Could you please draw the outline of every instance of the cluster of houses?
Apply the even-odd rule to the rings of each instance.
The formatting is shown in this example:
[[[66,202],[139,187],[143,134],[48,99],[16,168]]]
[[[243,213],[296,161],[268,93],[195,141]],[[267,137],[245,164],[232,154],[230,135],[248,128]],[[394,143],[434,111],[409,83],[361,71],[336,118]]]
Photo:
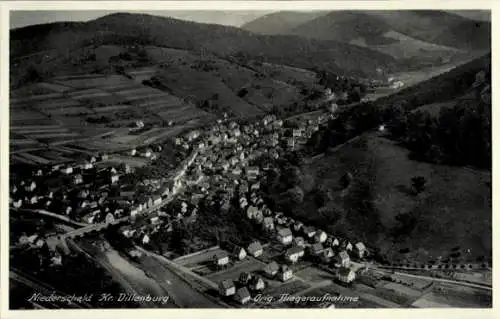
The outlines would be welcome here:
[[[43,210],[60,215],[75,221],[90,224],[111,222],[118,218],[129,216],[161,204],[162,200],[179,186],[173,178],[164,178],[148,185],[152,193],[148,196],[138,196],[137,191],[138,185],[123,182],[125,176],[134,172],[134,169],[127,164],[112,164],[107,154],[103,153],[75,163],[53,165],[49,167],[37,167],[28,178],[23,178],[13,183],[10,188],[10,204],[12,208]],[[138,155],[154,159],[157,153],[161,151],[161,146],[152,146],[147,148],[140,149]],[[138,152],[135,149],[129,152]]]
[[[256,206],[251,205],[242,209],[246,212],[246,217],[250,219],[255,223],[261,225],[262,229],[271,234],[280,245],[284,247],[283,261],[290,264],[295,264],[305,257],[317,263],[335,267],[338,271],[338,279],[345,283],[349,283],[353,281],[355,277],[354,272],[349,270],[351,263],[351,256],[359,260],[364,258],[367,254],[366,246],[360,241],[353,245],[350,241],[341,239],[325,232],[325,231],[305,225],[301,222],[285,216],[281,213],[273,213],[264,203],[260,204],[256,203]],[[347,276],[343,274],[347,272]]]

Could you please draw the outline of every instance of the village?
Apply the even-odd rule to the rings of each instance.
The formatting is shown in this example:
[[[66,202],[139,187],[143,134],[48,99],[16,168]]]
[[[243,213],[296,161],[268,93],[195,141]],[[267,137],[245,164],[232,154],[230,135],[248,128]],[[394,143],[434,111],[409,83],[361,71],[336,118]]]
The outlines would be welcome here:
[[[155,232],[173,232],[174,220],[189,223],[195,222],[199,202],[221,190],[224,194],[220,208],[228,210],[233,198],[237,199],[242,217],[260,226],[270,240],[269,242],[253,241],[244,247],[232,245],[231,251],[221,250],[209,258],[217,269],[227,268],[235,262],[244,260],[248,256],[259,259],[268,245],[277,246],[283,254],[274,260],[270,259],[263,270],[266,278],[285,282],[293,278],[293,268],[302,258],[337,267],[337,280],[347,284],[355,279],[355,270],[351,270],[351,255],[357,260],[362,260],[368,252],[362,242],[353,243],[307,226],[267,207],[260,193],[260,180],[269,168],[254,165],[259,157],[266,153],[276,160],[286,152],[298,149],[330,116],[323,111],[315,120],[308,119],[295,128],[285,128],[281,119],[269,114],[257,122],[241,125],[224,117],[218,120],[208,131],[194,130],[176,138],[174,144],[185,156],[180,166],[161,179],[142,181],[142,185],[148,185],[149,195],[138,194],[135,185],[124,182],[133,170],[128,164],[114,165],[107,162],[108,154],[98,154],[80,162],[36,169],[30,178],[23,179],[11,187],[10,202],[13,210],[29,210],[53,213],[72,221],[83,224],[111,223],[129,216],[133,221],[140,216],[140,221],[119,228],[124,236],[135,240],[138,244],[147,245]],[[241,304],[248,303],[250,296],[249,291],[261,291],[266,284],[262,276],[242,272],[238,282],[244,282],[244,286],[235,289],[235,283],[229,279],[220,281],[220,294],[224,297],[234,296]],[[162,149],[160,145],[139,149],[133,149],[126,152],[130,156],[137,156],[153,161],[157,160]],[[183,200],[176,214],[167,214],[161,204],[179,193]],[[19,238],[19,243],[39,247],[43,245],[43,234],[25,234]],[[54,252],[58,257],[53,260],[61,261],[60,254]],[[146,216],[140,215],[147,210],[151,212]]]
[[[120,223],[118,230],[123,239],[134,244],[126,253],[131,260],[138,260],[147,250],[168,258],[182,269],[209,282],[212,289],[204,291],[230,307],[271,308],[289,305],[309,292],[313,293],[324,292],[318,296],[314,307],[334,307],[340,303],[329,299],[364,296],[361,305],[399,307],[398,303],[383,300],[363,290],[351,289],[357,283],[369,290],[379,286],[382,278],[390,278],[390,284],[399,285],[404,289],[416,289],[418,296],[432,289],[432,281],[398,277],[392,278],[372,269],[374,265],[369,248],[362,242],[332,234],[270,209],[262,189],[266,176],[271,170],[271,162],[259,160],[264,156],[276,161],[288,153],[299,150],[318,129],[336,114],[338,106],[329,102],[324,110],[312,112],[310,116],[295,117],[293,126],[271,114],[252,122],[240,123],[225,116],[219,119],[210,128],[190,130],[171,141],[179,163],[159,176],[138,181],[134,169],[127,165],[109,161],[111,154],[98,154],[80,162],[37,169],[10,187],[11,214],[27,211],[43,214],[51,214],[80,226],[76,231],[101,225],[105,226]],[[226,214],[231,210],[249,223],[250,239],[234,241],[221,238],[217,233],[217,242],[202,243],[188,242],[189,250],[183,253],[172,253],[171,235],[181,228],[196,224],[201,213]],[[17,240],[17,245],[30,247],[35,253],[46,244],[50,246],[52,267],[64,266],[64,252],[53,239],[58,234],[35,232],[22,234]],[[121,155],[149,160],[151,167],[161,160],[162,145],[151,145],[143,148],[122,151]]]

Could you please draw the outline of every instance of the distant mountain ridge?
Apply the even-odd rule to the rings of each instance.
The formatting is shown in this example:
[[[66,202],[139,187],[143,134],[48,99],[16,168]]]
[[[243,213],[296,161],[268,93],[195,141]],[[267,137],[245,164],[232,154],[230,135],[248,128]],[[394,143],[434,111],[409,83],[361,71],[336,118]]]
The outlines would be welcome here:
[[[264,35],[256,35],[240,28],[209,24],[204,24],[143,14],[117,13],[84,23],[67,24],[62,27],[57,24],[44,25],[11,30],[11,57],[15,58],[47,50],[53,50],[64,53],[72,49],[90,45],[114,44],[121,45],[151,45],[196,51],[204,50],[223,57],[239,54],[271,62],[306,68],[323,68],[332,71],[352,75],[360,75],[375,74],[378,67],[390,67],[396,62],[391,56],[365,48],[335,41],[322,41],[314,39],[305,39],[291,35],[270,36]],[[30,29],[35,30],[34,35],[28,33]]]
[[[349,42],[355,38],[361,37],[375,45],[389,43],[391,39],[384,39],[383,34],[389,31],[397,32],[413,38],[437,45],[441,45],[464,50],[489,50],[491,38],[491,23],[487,21],[476,21],[451,12],[435,10],[423,10],[403,11],[334,11],[316,16],[312,12],[304,15],[294,23],[287,23],[288,28],[276,28],[277,21],[291,21],[295,13],[283,12],[263,16],[241,27],[252,32],[271,34],[291,34],[309,38]]]

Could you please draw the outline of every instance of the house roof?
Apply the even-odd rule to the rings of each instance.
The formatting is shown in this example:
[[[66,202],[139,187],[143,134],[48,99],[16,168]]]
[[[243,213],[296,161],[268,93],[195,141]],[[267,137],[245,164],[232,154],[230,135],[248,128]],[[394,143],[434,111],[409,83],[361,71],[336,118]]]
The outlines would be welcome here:
[[[247,287],[243,287],[239,289],[238,289],[236,293],[236,297],[237,296],[242,299],[245,298],[250,297],[250,293]]]
[[[224,289],[229,289],[235,286],[233,281],[231,280],[224,280],[220,282],[219,285],[221,287]]]
[[[304,238],[302,237],[295,237],[294,240],[295,243],[304,243]]]
[[[282,228],[278,230],[278,235],[281,236],[288,236],[292,235],[292,233],[290,229],[288,228]]]
[[[338,274],[342,276],[346,276],[349,275],[352,271],[352,270],[348,268],[343,267],[338,270]]]
[[[301,247],[295,246],[290,248],[286,251],[285,255],[286,254],[288,256],[298,253],[303,252],[304,249]]]
[[[323,245],[320,243],[315,243],[317,244],[313,244],[311,247],[312,250],[314,251],[318,251],[323,250]]]
[[[291,270],[287,265],[281,265],[279,268],[280,272],[283,273],[288,271],[292,271]]]
[[[228,257],[228,255],[226,251],[218,251],[215,253],[215,257],[218,259],[222,259]]]
[[[308,234],[314,232],[315,232],[315,231],[314,227],[310,226],[304,226],[303,229],[304,233]]]
[[[263,281],[263,278],[260,276],[255,276],[251,278],[250,283],[250,284],[255,285],[260,281],[264,282]]]
[[[359,242],[355,244],[355,246],[358,250],[362,250],[366,249],[365,245],[361,242]]]
[[[267,273],[271,273],[276,272],[279,270],[279,266],[277,262],[274,261],[268,264],[264,267],[264,271]]]
[[[337,255],[341,258],[344,259],[349,258],[349,256],[347,252],[346,251],[342,251]]]
[[[261,246],[260,242],[256,241],[252,243],[248,246],[248,252],[253,253],[257,251],[262,249],[262,244]]]

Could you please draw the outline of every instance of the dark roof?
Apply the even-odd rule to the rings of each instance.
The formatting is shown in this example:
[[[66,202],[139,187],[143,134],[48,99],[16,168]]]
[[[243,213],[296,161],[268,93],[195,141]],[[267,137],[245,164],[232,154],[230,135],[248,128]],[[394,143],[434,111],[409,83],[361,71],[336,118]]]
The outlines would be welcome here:
[[[292,235],[292,233],[290,229],[288,228],[282,228],[278,230],[278,235],[281,236],[288,236]]]
[[[352,270],[348,268],[343,268],[345,267],[341,268],[338,270],[338,274],[342,276],[347,276]]]
[[[226,257],[228,257],[228,255],[226,251],[218,251],[215,253],[215,257],[218,259],[222,259]]]
[[[229,289],[235,286],[233,281],[231,280],[224,280],[219,283],[219,286],[225,289]]]
[[[349,258],[349,256],[347,252],[345,251],[341,251],[338,255],[339,257],[343,259],[345,258]]]
[[[286,251],[285,255],[290,255],[302,252],[304,249],[301,247],[295,246],[290,248]]]
[[[274,261],[268,264],[264,267],[264,271],[267,273],[271,273],[276,272],[279,270],[279,266],[277,262]]]
[[[257,251],[262,249],[262,244],[261,246],[260,242],[256,241],[252,243],[248,246],[248,252],[253,253]]]
[[[236,293],[236,295],[242,299],[248,297],[250,297],[250,293],[247,287],[243,287],[239,289],[238,289]]]

